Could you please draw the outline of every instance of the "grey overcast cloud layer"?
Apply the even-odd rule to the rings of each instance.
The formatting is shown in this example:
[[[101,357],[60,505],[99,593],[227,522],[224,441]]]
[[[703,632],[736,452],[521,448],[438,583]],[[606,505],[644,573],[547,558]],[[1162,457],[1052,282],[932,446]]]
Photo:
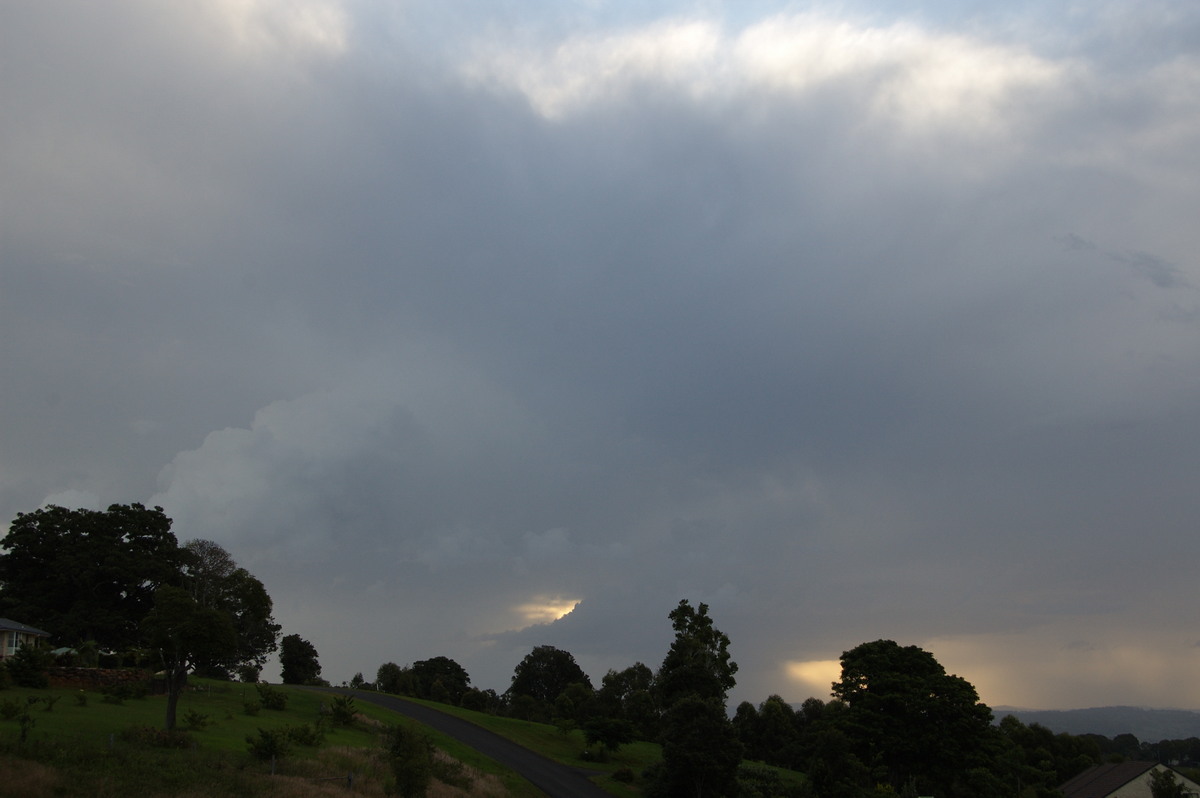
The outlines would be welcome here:
[[[504,690],[516,663],[539,643],[569,649],[594,679],[640,660],[657,667],[670,640],[668,613],[680,598],[708,602],[741,667],[733,700],[826,698],[842,650],[882,637],[924,646],[993,704],[1056,708],[1118,704],[1200,708],[1200,630],[1195,626],[1200,497],[1200,7],[1152,0],[1083,3],[461,2],[347,0],[216,0],[194,3],[39,0],[0,8],[0,513],[137,501],[164,506],[180,539],[216,539],[268,586],[284,629],[314,642],[329,680],[445,654],[461,662],[479,687]]]

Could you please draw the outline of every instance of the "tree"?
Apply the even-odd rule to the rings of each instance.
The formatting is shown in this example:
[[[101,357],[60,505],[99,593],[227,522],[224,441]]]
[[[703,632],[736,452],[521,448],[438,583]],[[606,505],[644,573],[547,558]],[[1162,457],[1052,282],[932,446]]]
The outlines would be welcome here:
[[[281,681],[286,684],[310,684],[319,678],[321,670],[318,660],[318,652],[312,644],[298,635],[294,634],[283,637],[280,645]]]
[[[167,701],[165,727],[169,731],[175,728],[177,703],[189,670],[199,658],[206,656],[220,656],[236,650],[237,642],[233,625],[228,615],[216,609],[203,607],[185,589],[164,585],[156,593],[153,607],[144,620],[142,626],[147,643],[156,651],[163,665],[167,683]]]
[[[853,751],[874,773],[876,779],[898,790],[915,782],[918,791],[946,796],[969,795],[959,781],[974,767],[989,764],[988,749],[993,740],[992,711],[979,701],[975,688],[959,676],[949,675],[930,653],[915,646],[902,647],[889,639],[862,644],[841,655],[842,677],[833,684],[833,694],[847,705],[845,730],[850,738]]]
[[[714,627],[705,603],[694,609],[685,599],[669,615],[676,635],[657,675],[655,689],[663,711],[661,739],[663,748],[663,761],[655,786],[667,798],[735,795],[737,791],[736,776],[743,749],[725,709],[727,692],[734,686],[737,667],[729,653],[729,638]]]
[[[1150,786],[1152,798],[1186,798],[1190,795],[1185,784],[1176,780],[1175,772],[1169,768],[1151,770],[1148,782]]]
[[[388,728],[384,734],[384,749],[393,773],[396,791],[403,798],[420,798],[427,794],[428,787],[433,777],[433,745],[427,736],[420,732],[397,725]]]
[[[56,642],[74,646],[93,639],[103,648],[126,649],[138,643],[140,623],[150,611],[159,586],[180,584],[184,555],[160,506],[149,510],[140,504],[113,505],[104,511],[49,506],[30,513],[19,513],[0,545],[0,614],[20,618],[25,622],[50,630]]]
[[[722,705],[713,699],[694,694],[677,700],[663,716],[662,768],[655,788],[668,798],[699,798],[737,795],[737,770],[742,758],[743,748]]]
[[[237,639],[237,648],[226,657],[204,656],[197,663],[198,672],[219,678],[229,678],[231,671],[258,674],[270,653],[277,651],[280,628],[272,616],[273,604],[262,583],[245,569],[238,567],[228,552],[217,543],[206,540],[191,540],[185,546],[184,583],[199,606],[220,610],[231,617]]]
[[[653,696],[654,675],[650,668],[640,661],[622,671],[610,670],[602,679],[597,695],[597,712],[603,716],[624,719],[631,724],[638,739],[651,740],[657,738],[659,715]]]
[[[660,706],[666,708],[685,697],[694,695],[715,700],[724,705],[728,691],[737,683],[734,676],[738,668],[728,650],[730,642],[726,635],[715,628],[708,614],[708,604],[701,603],[694,610],[688,601],[682,600],[669,615],[675,632],[675,638],[657,674],[656,691]]]
[[[515,668],[510,687],[506,692],[507,697],[526,696],[551,704],[572,683],[581,683],[591,690],[591,682],[570,653],[547,645],[534,648]]]
[[[452,659],[442,656],[416,662],[411,666],[411,672],[415,682],[415,695],[420,698],[458,705],[462,697],[470,688],[470,678],[465,669]]]
[[[411,694],[412,678],[411,671],[406,671],[395,663],[389,662],[380,666],[377,671],[375,685],[380,692],[395,694]]]

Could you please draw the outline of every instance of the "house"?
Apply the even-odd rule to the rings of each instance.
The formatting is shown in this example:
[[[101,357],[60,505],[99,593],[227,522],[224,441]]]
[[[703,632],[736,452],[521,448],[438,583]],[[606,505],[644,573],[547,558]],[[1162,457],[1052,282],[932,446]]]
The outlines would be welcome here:
[[[1173,769],[1155,762],[1127,761],[1099,765],[1084,771],[1058,788],[1066,798],[1151,798],[1150,774],[1156,771]],[[1184,776],[1177,771],[1173,771],[1178,782],[1183,784],[1189,796],[1200,796],[1200,785]]]
[[[0,618],[0,660],[14,655],[20,646],[32,644],[41,639],[49,638],[50,633],[6,618]]]

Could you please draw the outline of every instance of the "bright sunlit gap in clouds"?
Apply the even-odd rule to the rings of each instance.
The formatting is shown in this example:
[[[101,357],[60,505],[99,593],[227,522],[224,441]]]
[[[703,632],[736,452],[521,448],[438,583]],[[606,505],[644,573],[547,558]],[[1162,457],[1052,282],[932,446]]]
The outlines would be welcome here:
[[[831,685],[840,677],[840,662],[836,660],[815,660],[811,661],[790,661],[784,664],[784,670],[795,694],[785,697],[786,700],[802,700],[806,697],[814,697],[827,700],[831,692]]]
[[[567,598],[557,595],[553,596],[535,596],[528,602],[514,608],[528,625],[550,623],[564,617],[573,611],[579,603],[581,599]]]

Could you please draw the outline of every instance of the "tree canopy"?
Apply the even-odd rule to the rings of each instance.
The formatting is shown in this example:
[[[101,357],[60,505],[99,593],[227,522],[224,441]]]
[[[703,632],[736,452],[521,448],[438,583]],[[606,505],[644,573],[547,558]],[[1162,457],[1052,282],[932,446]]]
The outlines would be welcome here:
[[[902,647],[889,639],[862,644],[841,655],[842,677],[832,687],[833,694],[847,705],[844,727],[854,753],[881,781],[899,789],[914,783],[918,790],[948,796],[972,794],[962,783],[962,775],[985,761],[986,748],[993,733],[991,709],[981,703],[973,686],[960,677],[948,674],[931,654],[915,646]]]
[[[675,637],[657,675],[656,689],[660,705],[665,708],[685,697],[693,695],[718,701],[724,706],[728,692],[736,683],[737,664],[731,659],[728,636],[716,629],[708,614],[709,606],[701,602],[695,609],[687,600],[681,600],[678,605],[669,615],[675,633]]]
[[[156,592],[153,607],[141,624],[147,644],[157,653],[166,675],[168,693],[165,726],[168,730],[175,728],[177,703],[189,669],[203,658],[219,659],[233,655],[237,648],[237,636],[230,615],[217,609],[201,605],[185,589],[165,585]]]
[[[662,711],[661,728],[663,762],[655,787],[666,797],[733,795],[737,793],[736,775],[743,749],[725,709],[727,693],[735,684],[736,663],[731,660],[729,637],[715,628],[704,602],[693,608],[688,601],[682,600],[669,615],[675,632],[675,637],[656,676],[655,691]]]
[[[506,693],[509,697],[524,696],[551,703],[571,684],[579,683],[591,690],[592,685],[588,676],[583,671],[569,652],[547,645],[535,647],[515,668],[510,687]]]
[[[0,544],[6,552],[0,556],[0,613],[48,630],[56,643],[77,646],[89,640],[114,649],[128,648],[138,643],[140,623],[150,611],[159,586],[181,584],[184,555],[160,506],[149,509],[140,504],[113,505],[104,511],[49,506],[30,513],[19,513]]]
[[[274,622],[272,601],[261,581],[237,564],[224,548],[210,540],[191,540],[185,546],[184,583],[198,605],[225,613],[231,620],[236,637],[236,646],[222,657],[211,654],[200,656],[196,662],[197,670],[203,674],[227,678],[232,670],[241,670],[243,674],[256,676],[271,653],[277,650],[280,625]]]
[[[296,634],[284,636],[280,645],[281,681],[286,684],[309,684],[318,680],[321,672],[317,651],[313,644]]]

